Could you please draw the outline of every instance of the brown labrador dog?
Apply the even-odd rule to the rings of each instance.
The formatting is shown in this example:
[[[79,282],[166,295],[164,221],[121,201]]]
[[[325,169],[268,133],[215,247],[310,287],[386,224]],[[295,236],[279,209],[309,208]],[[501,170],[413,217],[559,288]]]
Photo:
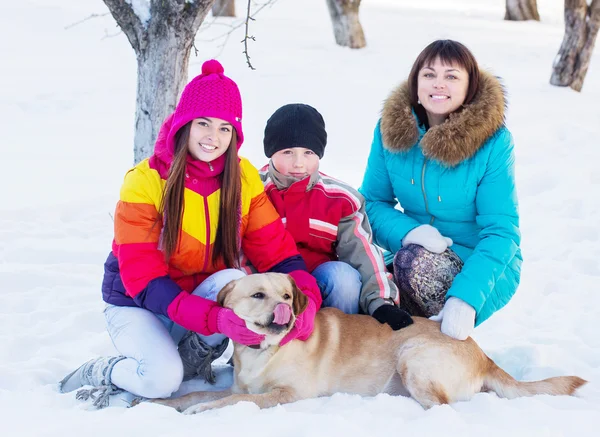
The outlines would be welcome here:
[[[306,341],[294,340],[282,347],[277,344],[293,326],[295,318],[306,306],[307,300],[288,275],[273,273],[251,275],[229,283],[218,295],[219,304],[234,310],[246,323],[249,328],[266,336],[258,349],[238,344],[234,345],[234,382],[231,390],[219,392],[195,392],[175,399],[159,399],[152,401],[173,407],[188,415],[245,401],[253,402],[262,409],[303,399],[332,395],[339,392],[371,396],[381,393],[410,395],[426,409],[436,405],[471,399],[474,394],[484,391],[494,391],[499,397],[510,398],[540,394],[571,395],[587,381],[575,376],[555,377],[533,382],[518,382],[499,367],[469,338],[463,342],[440,333],[440,323],[415,316],[413,325],[397,331],[367,315],[348,315],[336,309],[328,308],[320,310],[316,316],[313,335]]]

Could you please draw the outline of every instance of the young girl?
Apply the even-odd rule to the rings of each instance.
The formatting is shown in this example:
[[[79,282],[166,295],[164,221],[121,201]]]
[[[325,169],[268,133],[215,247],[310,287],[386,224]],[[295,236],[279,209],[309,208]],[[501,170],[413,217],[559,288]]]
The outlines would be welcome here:
[[[360,192],[365,196],[369,216],[377,244],[395,254],[394,273],[402,295],[402,302],[413,315],[430,316],[438,314],[443,308],[441,330],[449,336],[463,340],[480,324],[509,301],[517,289],[522,264],[517,195],[515,186],[513,140],[504,123],[506,101],[502,86],[496,77],[481,70],[471,52],[462,44],[449,40],[439,40],[425,48],[414,63],[407,82],[400,85],[385,102],[381,119],[377,126]],[[402,211],[396,208],[399,201]]]
[[[359,313],[359,309],[397,330],[412,323],[411,317],[397,306],[399,297],[398,290],[384,264],[381,252],[372,242],[371,227],[366,216],[363,197],[354,189],[346,184],[319,172],[320,160],[324,154],[327,138],[323,117],[315,108],[304,104],[289,104],[277,109],[267,122],[264,134],[264,151],[270,162],[261,172],[266,191],[293,238],[311,273],[317,280],[323,300],[323,306],[337,308],[349,314]]]
[[[239,268],[242,250],[260,272],[271,271],[290,274],[310,301],[308,308],[300,315],[292,332],[283,340],[282,345],[295,338],[306,340],[312,331],[314,316],[321,303],[320,292],[291,238],[265,193],[258,172],[246,159],[238,157],[238,150],[243,142],[241,97],[237,85],[224,74],[223,68],[215,59],[204,63],[201,74],[186,86],[174,113],[166,119],[160,131],[153,156],[141,162],[126,174],[115,215],[115,234],[112,249],[106,262],[102,288],[108,332],[120,356],[92,359],[62,380],[60,386],[62,392],[69,392],[85,385],[98,387],[90,391],[80,390],[78,398],[92,397],[96,406],[108,406],[108,395],[123,390],[147,398],[169,397],[179,386],[183,379],[201,374],[211,381],[211,362],[223,353],[229,339],[247,345],[259,344],[263,338],[247,328],[244,321],[230,310],[215,303],[217,293],[229,282],[245,275]]]

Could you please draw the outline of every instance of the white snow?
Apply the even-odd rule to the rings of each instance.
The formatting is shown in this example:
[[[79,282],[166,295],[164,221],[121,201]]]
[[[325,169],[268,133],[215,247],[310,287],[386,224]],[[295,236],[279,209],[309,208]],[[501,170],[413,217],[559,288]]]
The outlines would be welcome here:
[[[263,166],[262,133],[266,119],[280,105],[296,101],[311,104],[324,114],[330,141],[321,167],[325,172],[359,187],[382,102],[397,84],[405,79],[418,52],[435,38],[453,38],[470,47],[482,65],[503,78],[510,95],[508,125],[515,138],[524,259],[522,283],[510,304],[477,329],[474,337],[488,355],[517,379],[531,380],[572,373],[591,381],[578,397],[538,397],[507,400],[481,393],[470,401],[424,410],[411,399],[384,395],[368,398],[343,394],[261,410],[247,403],[187,418],[168,408],[146,404],[128,410],[119,404],[101,411],[90,411],[71,394],[58,394],[56,382],[88,358],[115,352],[104,327],[100,289],[103,262],[110,249],[113,212],[122,178],[132,161],[136,82],[136,57],[124,35],[109,15],[64,28],[94,13],[108,12],[101,0],[28,0],[3,3],[0,19],[2,154],[0,225],[0,420],[3,435],[47,436],[190,435],[284,436],[587,436],[598,435],[600,426],[600,291],[600,174],[597,169],[600,161],[600,48],[593,56],[582,93],[549,85],[552,63],[563,37],[563,2],[537,0],[542,22],[504,22],[504,2],[497,0],[371,0],[362,2],[361,17],[369,47],[357,51],[336,47],[325,1],[319,0],[281,0],[263,10],[251,24],[250,33],[257,38],[249,48],[256,71],[248,70],[242,51],[243,28],[237,29],[222,49],[222,40],[208,41],[228,30],[216,23],[200,32],[195,44],[200,53],[190,60],[190,78],[199,73],[203,61],[217,55],[227,74],[239,83],[244,103],[244,154],[257,166]],[[221,387],[230,382],[226,369],[221,368]],[[238,1],[237,14],[243,15],[245,1]]]
[[[134,12],[144,26],[146,27],[151,17],[151,13],[150,8],[151,10],[150,0],[125,0],[126,3],[130,4]]]

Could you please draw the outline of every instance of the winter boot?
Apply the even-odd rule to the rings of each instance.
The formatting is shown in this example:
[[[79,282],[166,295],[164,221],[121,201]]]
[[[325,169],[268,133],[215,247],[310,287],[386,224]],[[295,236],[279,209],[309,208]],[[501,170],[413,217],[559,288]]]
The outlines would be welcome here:
[[[101,357],[90,360],[68,375],[59,383],[59,389],[61,393],[67,393],[81,388],[84,386],[91,386],[94,388],[87,390],[79,390],[76,394],[76,399],[86,401],[84,400],[93,399],[93,405],[98,408],[103,408],[109,405],[109,396],[123,391],[111,383],[111,373],[115,364],[125,358],[123,355],[116,357]]]
[[[216,379],[212,369],[212,362],[221,356],[228,346],[229,339],[225,338],[219,345],[213,346],[207,345],[196,332],[190,331],[182,338],[178,346],[179,353],[183,363],[184,373],[183,381],[186,381],[194,378],[199,375],[203,377],[209,384],[216,384]]]

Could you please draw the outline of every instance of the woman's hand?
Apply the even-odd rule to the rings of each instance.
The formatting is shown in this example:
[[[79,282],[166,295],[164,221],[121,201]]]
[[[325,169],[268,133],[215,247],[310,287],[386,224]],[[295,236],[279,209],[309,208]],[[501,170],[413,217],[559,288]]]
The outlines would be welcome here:
[[[425,224],[417,227],[408,232],[402,240],[402,246],[404,247],[410,244],[416,244],[421,246],[431,252],[439,254],[443,253],[448,247],[452,246],[453,242],[451,238],[445,237],[433,226]]]
[[[447,335],[458,340],[465,340],[471,335],[474,329],[475,319],[476,312],[474,308],[459,298],[454,297],[450,297],[446,302],[441,312],[437,315],[430,317],[430,320],[441,322],[441,332]]]
[[[321,305],[322,301],[321,293],[315,278],[306,271],[296,270],[289,274],[296,283],[297,286],[303,294],[307,296],[308,300],[308,304],[306,308],[303,312],[296,316],[294,326],[291,330],[280,342],[280,347],[295,339],[306,341],[310,336],[314,328],[314,320],[317,312]]]
[[[308,306],[306,308],[302,313],[297,316],[293,327],[287,335],[280,341],[280,347],[295,339],[298,339],[304,341],[308,339],[314,329],[314,320],[318,310],[314,302],[309,300]]]

